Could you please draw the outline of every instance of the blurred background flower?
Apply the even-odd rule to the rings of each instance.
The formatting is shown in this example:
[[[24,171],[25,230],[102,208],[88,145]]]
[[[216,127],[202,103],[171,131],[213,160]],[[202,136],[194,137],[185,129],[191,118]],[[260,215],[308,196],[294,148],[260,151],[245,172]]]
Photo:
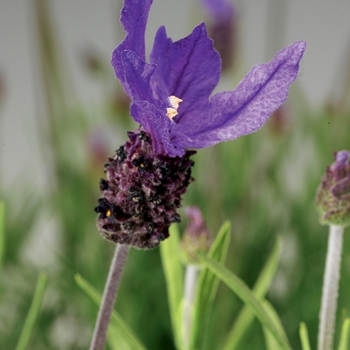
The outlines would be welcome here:
[[[237,16],[234,6],[229,0],[202,0],[203,5],[207,13],[208,19],[206,22],[208,30],[208,36],[213,39],[215,48],[219,52],[222,62],[222,72],[234,67],[236,58],[237,42],[238,32],[237,34],[238,25],[236,16]]]

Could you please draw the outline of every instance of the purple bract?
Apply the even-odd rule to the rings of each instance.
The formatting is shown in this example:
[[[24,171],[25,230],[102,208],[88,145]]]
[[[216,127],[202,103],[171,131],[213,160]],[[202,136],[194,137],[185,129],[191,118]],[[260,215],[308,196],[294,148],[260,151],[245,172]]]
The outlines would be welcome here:
[[[297,42],[277,53],[273,60],[268,63],[255,66],[239,84],[235,90],[211,95],[219,80],[221,65],[221,60],[206,32],[206,27],[204,23],[197,25],[190,35],[176,42],[167,37],[164,25],[158,29],[149,59],[150,63],[145,62],[145,29],[152,0],[125,0],[121,15],[121,22],[126,32],[125,40],[113,51],[112,63],[117,77],[132,101],[130,110],[133,117],[151,137],[155,153],[172,157],[183,156],[186,149],[207,147],[223,141],[231,140],[258,130],[272,113],[276,109],[287,99],[289,85],[297,78],[299,65],[307,44],[302,41]]]

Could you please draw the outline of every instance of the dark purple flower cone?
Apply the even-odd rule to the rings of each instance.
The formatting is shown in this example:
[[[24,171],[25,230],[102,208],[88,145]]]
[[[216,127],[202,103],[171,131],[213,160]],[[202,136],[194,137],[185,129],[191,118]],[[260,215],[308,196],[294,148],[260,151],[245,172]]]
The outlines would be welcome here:
[[[141,129],[134,133],[128,132],[129,140],[117,150],[115,156],[108,158],[108,162],[105,166],[105,170],[107,179],[101,179],[100,188],[102,195],[95,210],[99,215],[97,221],[97,227],[103,237],[113,242],[130,245],[140,249],[150,249],[158,246],[160,242],[169,237],[168,229],[172,222],[180,222],[180,216],[176,211],[181,205],[181,195],[185,193],[188,185],[194,180],[191,176],[191,168],[194,163],[189,157],[197,152],[193,151],[186,151],[183,157],[172,157],[155,154],[150,136]]]

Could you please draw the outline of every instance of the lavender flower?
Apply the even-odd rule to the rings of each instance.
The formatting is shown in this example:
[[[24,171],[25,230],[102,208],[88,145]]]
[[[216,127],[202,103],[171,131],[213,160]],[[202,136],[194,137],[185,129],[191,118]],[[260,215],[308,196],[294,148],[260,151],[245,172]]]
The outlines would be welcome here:
[[[320,220],[322,224],[330,224],[342,226],[344,227],[350,225],[350,152],[345,150],[334,153],[335,162],[328,166],[316,194],[315,204],[320,214]]]
[[[217,93],[210,98],[211,93],[219,81],[221,64],[219,56],[207,34],[205,24],[198,25],[189,36],[176,42],[167,37],[164,26],[160,27],[156,35],[149,63],[145,62],[145,29],[152,0],[125,0],[121,15],[121,22],[126,32],[125,40],[113,51],[112,62],[115,73],[131,100],[130,114],[141,127],[134,133],[129,133],[129,141],[117,151],[115,156],[110,158],[106,168],[107,179],[101,180],[100,186],[102,197],[96,210],[99,214],[97,226],[104,237],[114,242],[129,244],[145,249],[157,246],[160,241],[168,237],[168,229],[171,223],[181,219],[175,210],[181,206],[181,197],[192,180],[191,173],[192,161],[188,158],[196,152],[186,150],[206,147],[256,131],[262,126],[272,112],[287,98],[289,85],[295,80],[298,74],[299,64],[306,46],[305,42],[297,42],[279,52],[271,62],[253,68],[234,91]]]
[[[207,253],[209,250],[212,243],[212,233],[208,228],[200,210],[198,207],[185,207],[185,212],[189,219],[188,223],[182,238],[181,245],[182,255],[187,264],[199,264],[198,253]]]

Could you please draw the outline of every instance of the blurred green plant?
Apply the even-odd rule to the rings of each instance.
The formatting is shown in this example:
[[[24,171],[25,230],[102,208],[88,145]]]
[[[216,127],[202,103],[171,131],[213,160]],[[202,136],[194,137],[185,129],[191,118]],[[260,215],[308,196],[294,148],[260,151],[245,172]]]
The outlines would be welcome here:
[[[0,200],[0,273],[3,262],[5,246],[5,206],[4,202]]]
[[[301,324],[300,322],[300,327],[299,329],[301,342],[302,348],[302,350],[311,350],[311,348],[310,346],[308,332],[306,324],[302,322]]]
[[[350,318],[346,318],[343,323],[341,331],[339,346],[338,345],[338,350],[344,350],[348,349],[349,340],[350,326]]]
[[[190,339],[190,349],[200,349],[204,345],[211,312],[217,291],[219,282],[219,280],[208,268],[203,268],[198,278],[197,289],[194,303],[193,314],[193,326]],[[225,222],[220,229],[214,240],[208,253],[208,257],[222,264],[225,262],[228,251],[231,232],[231,226],[230,222]]]
[[[277,238],[270,255],[261,273],[252,290],[256,298],[260,299],[264,298],[270,287],[278,266],[279,258],[280,258],[281,246],[280,238]],[[223,350],[231,350],[235,349],[237,345],[248,328],[251,324],[254,318],[254,315],[247,305],[245,305],[238,315],[234,324],[232,327],[224,345]]]
[[[233,274],[225,267],[211,259],[202,255],[202,260],[210,270],[226,284],[241,298],[263,325],[271,334],[278,345],[282,349],[291,349],[281,324],[276,313],[271,310],[271,306],[267,311],[260,302],[249,289],[243,281]]]
[[[40,312],[41,307],[45,293],[47,282],[47,277],[46,273],[41,273],[39,276],[34,295],[31,306],[26,319],[15,350],[23,350],[27,349],[36,322]]]

